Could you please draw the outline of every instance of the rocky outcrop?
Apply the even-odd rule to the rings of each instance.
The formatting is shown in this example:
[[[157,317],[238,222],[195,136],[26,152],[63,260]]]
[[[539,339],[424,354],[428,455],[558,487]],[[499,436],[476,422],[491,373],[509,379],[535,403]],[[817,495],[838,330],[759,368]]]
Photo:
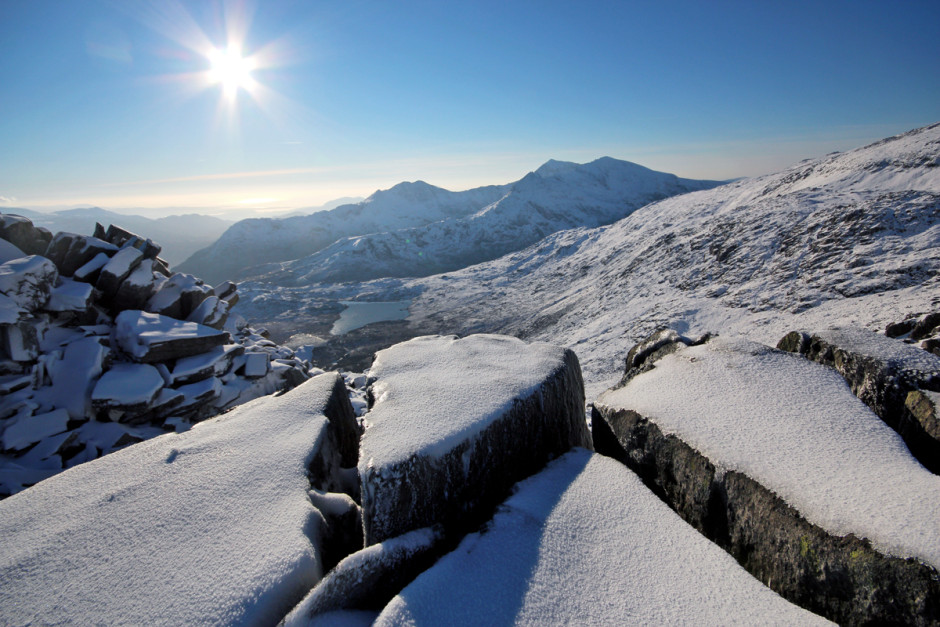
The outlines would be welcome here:
[[[242,406],[195,429],[150,440],[62,473],[0,503],[0,624],[275,624],[319,581],[336,560],[362,547],[358,508],[348,494],[326,492],[306,471],[309,461],[343,459],[356,455],[344,437],[329,434],[347,423],[352,412],[341,376],[333,373],[316,376],[290,392]],[[34,417],[52,430],[61,429],[68,417],[63,409],[52,415]],[[16,446],[17,431],[7,429],[2,436]],[[342,474],[337,466],[326,474]]]
[[[304,599],[282,622],[285,627],[309,625],[320,615],[339,610],[381,610],[386,604],[418,575],[432,565],[443,552],[443,530],[439,527],[418,529],[367,547],[346,557],[317,584]]]
[[[933,312],[919,316],[915,316],[886,326],[885,332],[886,336],[899,339],[907,343],[919,343],[920,347],[940,357],[940,312]]]
[[[376,620],[375,625],[576,625],[804,625],[829,624],[825,620],[787,602],[757,581],[724,552],[686,524],[645,488],[634,474],[615,461],[582,449],[576,449],[551,462],[543,471],[519,484],[482,531],[467,536],[456,549],[444,556],[393,599]]]
[[[596,450],[623,462],[684,519],[731,554],[756,577],[789,600],[843,624],[892,623],[930,625],[940,620],[940,579],[936,567],[936,541],[939,483],[891,442],[890,430],[871,440],[861,434],[880,431],[853,406],[854,398],[844,399],[826,371],[806,363],[806,370],[759,345],[717,342],[694,349],[684,349],[657,362],[645,362],[646,372],[600,397],[593,408],[593,433]],[[925,525],[926,548],[903,548],[901,518],[911,527]],[[863,509],[858,519],[875,518],[893,507],[899,514],[880,527],[852,521],[852,510]],[[801,480],[791,468],[818,462],[823,464]],[[835,481],[847,484],[860,483],[842,503]],[[888,471],[869,469],[890,457],[896,460]],[[843,469],[844,477],[828,477],[830,467]],[[823,416],[826,426],[817,431],[810,426]],[[916,488],[891,482],[918,482]],[[820,502],[834,503],[830,514]]]
[[[918,415],[906,410],[906,401],[911,392],[919,390],[940,392],[940,357],[896,340],[864,329],[830,329],[813,333],[792,332],[780,340],[777,348],[800,354],[807,358],[835,369],[844,377],[854,393],[890,426],[902,436],[913,454],[928,468],[936,473],[940,473],[940,427],[934,422],[918,419]],[[912,334],[918,322],[907,332]]]
[[[575,446],[592,447],[584,416],[584,395],[579,363],[572,351],[544,344],[530,344],[505,336],[476,335],[464,338],[432,336],[417,338],[379,352],[371,370],[374,405],[366,418],[359,465],[366,544],[370,545],[424,527],[441,523],[449,532],[461,535],[487,519],[515,482],[540,470],[548,461]]]
[[[66,233],[47,236],[25,218],[0,214],[0,233],[13,238],[6,251],[34,251],[44,241],[42,253],[17,257],[0,264],[0,390],[6,391],[0,400],[0,497],[14,493],[57,472],[134,442],[189,425],[257,397],[293,387],[306,380],[310,365],[247,326],[239,316],[230,316],[231,305],[237,301],[237,287],[228,281],[214,288],[189,275],[169,274],[156,243],[117,227],[97,227],[95,237]],[[61,409],[67,414],[67,421],[48,419]]]

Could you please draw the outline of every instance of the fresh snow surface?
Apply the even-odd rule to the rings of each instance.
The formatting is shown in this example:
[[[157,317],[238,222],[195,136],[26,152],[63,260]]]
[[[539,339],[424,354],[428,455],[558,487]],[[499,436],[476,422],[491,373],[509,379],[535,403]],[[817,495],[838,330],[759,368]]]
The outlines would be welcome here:
[[[644,486],[638,477],[620,463],[580,448],[551,463],[543,472],[518,484],[516,493],[507,500],[484,531],[468,535],[461,544],[403,590],[382,612],[375,625],[609,625],[626,624],[649,625],[792,625],[829,624],[825,620],[787,602],[746,572],[733,558],[691,528]]]
[[[809,521],[840,537],[851,533],[870,540],[875,548],[891,556],[914,557],[940,569],[940,477],[924,469],[910,454],[901,438],[854,396],[839,373],[800,357],[741,339],[716,338],[701,346],[684,348],[659,360],[653,370],[637,376],[624,387],[600,395],[597,405],[630,409],[650,419],[666,434],[674,434],[706,457],[722,471],[739,471],[776,493]]]
[[[361,441],[360,468],[361,473],[375,460],[387,465],[403,462],[413,455],[438,457],[448,452],[458,443],[474,437],[510,408],[514,400],[527,398],[553,373],[563,366],[564,349],[543,343],[528,344],[515,338],[490,335],[476,335],[465,338],[430,336],[416,338],[378,352],[369,374],[377,379],[372,391],[376,403],[366,417],[366,431]],[[407,421],[396,418],[406,416]]]
[[[322,576],[316,538],[319,516],[308,495],[307,463],[321,443],[328,420],[322,415],[337,375],[320,375],[282,396],[255,400],[181,434],[166,434],[71,469],[0,502],[0,623],[7,625],[47,624],[108,625],[275,624]]]

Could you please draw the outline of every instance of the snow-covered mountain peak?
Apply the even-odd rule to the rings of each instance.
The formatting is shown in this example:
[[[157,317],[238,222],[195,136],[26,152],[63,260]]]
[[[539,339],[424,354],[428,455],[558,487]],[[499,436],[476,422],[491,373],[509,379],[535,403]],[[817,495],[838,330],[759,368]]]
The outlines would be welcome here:
[[[412,182],[401,182],[386,190],[379,190],[375,192],[366,199],[363,204],[370,204],[399,201],[422,202],[432,200],[449,193],[448,190],[432,185],[420,180]]]
[[[572,170],[580,166],[577,163],[550,159],[533,172],[541,177],[549,177],[565,175]]]

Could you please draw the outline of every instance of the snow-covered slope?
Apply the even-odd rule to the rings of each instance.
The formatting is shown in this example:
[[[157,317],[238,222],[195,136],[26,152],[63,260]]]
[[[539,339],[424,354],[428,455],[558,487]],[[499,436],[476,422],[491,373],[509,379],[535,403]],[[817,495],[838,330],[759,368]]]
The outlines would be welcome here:
[[[819,326],[833,322],[883,329],[885,324],[938,306],[940,296],[940,123],[857,149],[801,163],[785,171],[655,203],[606,228],[560,232],[521,252],[459,272],[405,284],[422,294],[412,303],[412,322],[463,332],[484,328],[572,346],[580,357],[591,393],[609,385],[618,376],[627,347],[659,326],[671,326],[687,333],[734,332],[773,344],[799,319]]]
[[[470,216],[461,216],[411,228],[383,232],[343,239],[312,255],[287,264],[264,279],[286,285],[301,285],[316,282],[359,281],[382,277],[422,276],[459,269],[519,250],[557,231],[583,226],[592,227],[610,223],[651,202],[686,192],[714,187],[717,182],[682,179],[670,174],[653,171],[633,163],[605,157],[587,164],[550,161],[512,185],[503,197]]]
[[[407,228],[472,213],[502,197],[506,191],[506,186],[488,186],[460,192],[453,192],[418,181],[399,184],[387,190],[377,191],[364,201],[312,214],[281,219],[261,218],[243,220],[234,224],[212,245],[195,253],[179,266],[180,271],[195,274],[210,282],[242,278],[245,269],[262,264],[297,259],[315,252],[344,237]]]
[[[671,198],[643,207],[613,225],[594,229],[582,228],[555,233],[525,250],[455,272],[413,280],[386,279],[343,287],[327,286],[279,290],[255,284],[248,288],[271,313],[282,303],[282,318],[318,299],[354,297],[365,300],[412,298],[409,321],[416,332],[499,332],[571,346],[581,359],[589,399],[618,380],[627,348],[659,327],[670,326],[688,334],[712,332],[740,334],[773,345],[793,327],[818,328],[833,323],[883,329],[885,324],[940,307],[940,123],[851,151],[802,162],[782,172]]]
[[[162,244],[161,256],[172,266],[182,261],[198,250],[212,243],[231,225],[231,221],[199,214],[174,215],[156,219],[119,213],[95,207],[45,213],[21,209],[10,209],[3,212],[21,215],[30,219],[34,225],[47,228],[54,233],[61,231],[83,234],[93,232],[96,222],[106,225],[114,224]]]

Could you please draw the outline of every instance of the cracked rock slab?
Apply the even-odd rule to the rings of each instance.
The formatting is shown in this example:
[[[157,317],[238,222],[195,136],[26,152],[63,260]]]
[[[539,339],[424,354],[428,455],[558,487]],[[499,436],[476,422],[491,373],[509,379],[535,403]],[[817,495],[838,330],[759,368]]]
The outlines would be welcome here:
[[[376,402],[366,417],[359,467],[362,487],[363,521],[367,545],[438,523],[464,529],[485,520],[515,482],[538,471],[544,464],[575,446],[592,447],[584,416],[584,393],[579,364],[572,351],[543,343],[529,344],[507,336],[475,335],[464,338],[426,335],[379,352],[369,373],[374,380],[369,391]]]
[[[736,557],[752,573],[788,599],[841,623],[894,622],[930,625],[940,618],[940,479],[914,460],[901,438],[854,396],[836,372],[796,356],[743,340],[716,338],[701,346],[684,348],[659,360],[653,369],[632,379],[626,386],[605,392],[595,404],[594,431],[598,450],[616,457],[636,471],[648,485],[689,522]]]
[[[0,624],[106,624],[111,625],[276,624],[323,575],[321,536],[323,516],[311,501],[307,464],[321,453],[329,429],[328,406],[348,400],[339,374],[324,374],[281,396],[255,400],[183,433],[153,438],[65,471],[0,502]]]
[[[782,338],[777,348],[800,354],[809,359],[833,368],[844,377],[854,393],[891,427],[901,434],[914,456],[935,473],[940,473],[940,429],[936,425],[920,421],[904,407],[909,393],[916,390],[940,392],[940,357],[922,349],[865,329],[835,328],[811,333],[793,332]]]

